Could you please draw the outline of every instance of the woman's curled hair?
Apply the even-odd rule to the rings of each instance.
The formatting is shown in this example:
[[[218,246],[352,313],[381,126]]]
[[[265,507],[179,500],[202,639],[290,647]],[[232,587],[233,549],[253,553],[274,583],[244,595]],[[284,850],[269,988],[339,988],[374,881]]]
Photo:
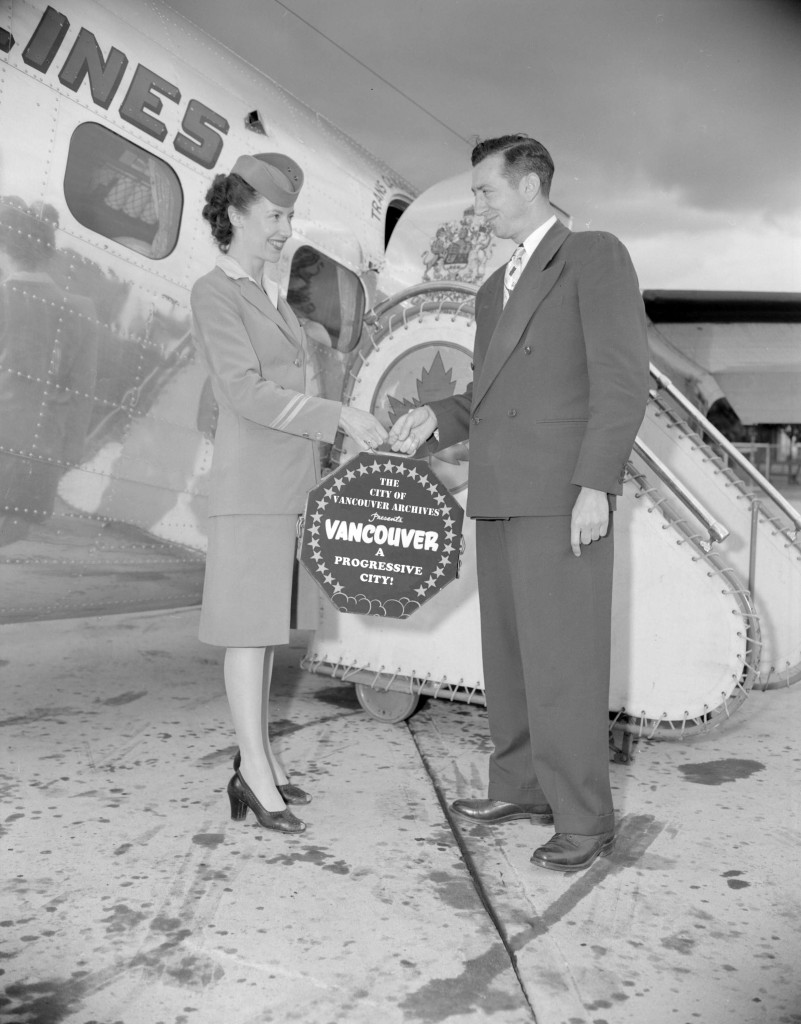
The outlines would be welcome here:
[[[209,223],[213,239],[222,252],[227,252],[233,237],[233,230],[228,212],[230,206],[245,213],[260,196],[246,181],[237,174],[217,174],[206,194],[202,215]]]

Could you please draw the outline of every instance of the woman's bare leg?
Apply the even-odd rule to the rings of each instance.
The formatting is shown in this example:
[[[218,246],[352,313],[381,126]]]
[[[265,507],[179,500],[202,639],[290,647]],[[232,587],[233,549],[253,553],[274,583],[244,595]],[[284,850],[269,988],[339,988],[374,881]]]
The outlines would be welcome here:
[[[269,734],[269,722],[270,718],[269,701],[274,658],[274,646],[266,649],[264,662],[262,708],[262,743],[272,774],[275,785],[284,785],[289,781],[283,768],[272,749]]]
[[[224,663],[224,674],[227,697],[241,755],[240,771],[244,779],[266,810],[274,812],[284,810],[285,804],[277,790],[264,739],[268,714],[269,685],[272,667],[273,648],[237,648],[227,648]],[[268,670],[265,674],[265,656],[268,652]]]

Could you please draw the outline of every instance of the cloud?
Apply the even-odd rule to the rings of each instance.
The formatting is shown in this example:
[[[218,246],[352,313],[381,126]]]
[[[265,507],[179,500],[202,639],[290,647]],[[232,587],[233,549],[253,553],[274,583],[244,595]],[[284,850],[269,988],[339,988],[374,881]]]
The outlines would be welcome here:
[[[713,215],[704,221],[695,220],[683,227],[677,225],[632,237],[626,240],[637,270],[641,288],[734,290],[753,291],[798,291],[801,280],[801,216],[796,216],[780,224],[768,224],[759,216],[746,216],[732,226],[725,217],[717,221]]]
[[[784,266],[792,266],[795,215],[801,210],[801,133],[798,129],[799,61],[801,50],[801,5],[787,0],[436,0],[341,0],[327,5],[315,0],[241,0],[236,17],[210,0],[167,0],[330,120],[422,189],[469,167],[469,137],[530,130],[552,150],[557,169],[552,198],[582,223],[617,231],[640,244],[652,237],[647,261],[664,252],[666,278],[678,258],[666,248],[681,240],[693,257],[694,287],[719,287],[718,265],[695,244],[702,237],[716,251],[727,250],[726,235],[754,253],[753,280],[763,282],[777,252]],[[801,287],[801,280],[776,267],[782,287]],[[732,275],[747,288],[746,257]]]

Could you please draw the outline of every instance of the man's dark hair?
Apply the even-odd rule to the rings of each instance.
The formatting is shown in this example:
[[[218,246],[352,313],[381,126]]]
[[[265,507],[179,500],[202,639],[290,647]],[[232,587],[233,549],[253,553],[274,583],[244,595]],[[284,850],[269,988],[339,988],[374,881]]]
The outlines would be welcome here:
[[[475,166],[491,155],[502,154],[504,159],[503,174],[515,187],[524,175],[534,172],[539,178],[543,195],[548,197],[554,172],[554,163],[548,151],[541,143],[527,135],[520,133],[479,141],[474,147],[471,154],[471,164]]]

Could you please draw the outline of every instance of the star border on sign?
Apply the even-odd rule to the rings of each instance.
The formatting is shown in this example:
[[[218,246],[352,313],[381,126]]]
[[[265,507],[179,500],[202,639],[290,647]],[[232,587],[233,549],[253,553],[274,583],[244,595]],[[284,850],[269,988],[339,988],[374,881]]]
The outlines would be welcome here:
[[[328,505],[338,500],[346,484],[370,474],[391,474],[397,477],[406,477],[416,485],[417,496],[406,497],[406,501],[416,502],[426,508],[431,495],[437,503],[428,509],[437,518],[436,525],[443,542],[438,564],[426,580],[420,580],[417,588],[412,591],[418,599],[407,595],[393,595],[391,600],[400,602],[405,610],[407,605],[420,606],[432,593],[446,573],[458,561],[453,542],[455,538],[456,510],[429,465],[399,456],[389,456],[383,467],[376,457],[369,465],[362,462],[355,468],[338,467],[331,475],[333,479],[321,481],[317,486],[322,488],[322,496],[316,498],[316,511],[308,516],[309,521],[301,532],[309,556],[316,565],[306,564],[313,575],[323,577],[319,582],[331,599],[347,596],[344,585],[337,580],[336,570],[327,566],[324,548],[326,539],[322,534],[322,520],[326,514]],[[379,598],[368,599],[383,609],[385,603]],[[404,615],[392,617],[406,618],[410,612],[404,611]]]

